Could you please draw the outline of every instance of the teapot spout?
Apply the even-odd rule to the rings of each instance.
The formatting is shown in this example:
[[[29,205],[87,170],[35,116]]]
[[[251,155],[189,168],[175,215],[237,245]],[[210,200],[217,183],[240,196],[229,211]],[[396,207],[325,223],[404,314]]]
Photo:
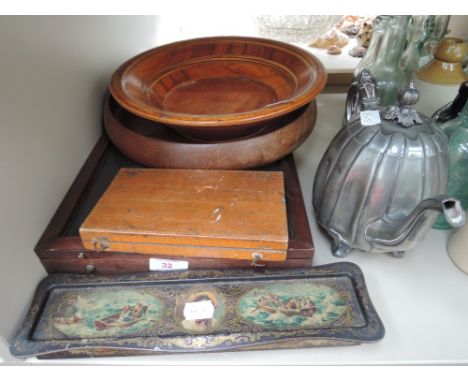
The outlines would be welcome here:
[[[427,215],[429,211],[436,212],[434,211],[443,212],[448,223],[454,227],[461,227],[465,222],[465,212],[459,200],[444,195],[440,195],[435,197],[426,199],[420,202],[403,222],[391,222],[384,218],[370,224],[366,227],[365,234],[366,238],[374,247],[382,250],[393,251],[397,248],[405,250],[411,248],[411,243],[417,241],[417,232],[427,232],[420,226],[432,224]]]

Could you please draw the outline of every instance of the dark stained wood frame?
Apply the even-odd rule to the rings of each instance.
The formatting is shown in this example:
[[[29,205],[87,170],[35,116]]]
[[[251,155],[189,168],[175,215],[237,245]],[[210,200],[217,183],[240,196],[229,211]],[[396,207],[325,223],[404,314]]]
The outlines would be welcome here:
[[[111,144],[106,136],[102,135],[84,164],[35,247],[35,251],[49,274],[65,272],[72,273],[118,274],[149,271],[149,257],[158,257],[141,254],[129,253],[114,253],[110,252],[102,253],[85,249],[79,236],[64,236],[63,233],[74,212],[83,200],[85,194],[96,179],[98,170],[107,151]],[[238,267],[244,268],[256,266],[265,267],[304,267],[311,266],[314,252],[313,243],[297,172],[293,156],[291,154],[279,162],[280,169],[284,172],[286,181],[285,187],[287,203],[290,238],[286,262],[267,262],[244,260],[214,259],[206,258],[192,259],[177,257],[173,260],[189,260],[189,269]],[[171,259],[171,256],[164,256],[165,259]]]

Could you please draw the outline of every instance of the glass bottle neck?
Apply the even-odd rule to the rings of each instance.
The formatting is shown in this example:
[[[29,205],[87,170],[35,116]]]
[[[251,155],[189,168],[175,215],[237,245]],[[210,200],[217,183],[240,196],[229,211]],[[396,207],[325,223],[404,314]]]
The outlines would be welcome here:
[[[433,16],[433,26],[431,32],[429,36],[429,40],[437,41],[438,42],[442,39],[446,32],[450,19],[450,15],[437,15]]]
[[[379,62],[385,65],[393,66],[397,66],[403,49],[406,36],[406,26],[409,20],[409,16],[394,16],[390,21],[382,42],[381,51]]]
[[[432,32],[434,28],[433,26],[434,22],[434,16],[428,15],[414,15],[410,17],[407,28],[408,32],[407,36],[409,42],[417,42],[421,45],[429,36]]]
[[[410,17],[408,16],[379,16],[374,23],[374,28],[372,38],[368,50],[366,54],[358,65],[355,72],[355,77],[365,68],[370,69],[372,73],[374,67],[390,66],[397,67],[400,59],[406,38],[406,27]]]

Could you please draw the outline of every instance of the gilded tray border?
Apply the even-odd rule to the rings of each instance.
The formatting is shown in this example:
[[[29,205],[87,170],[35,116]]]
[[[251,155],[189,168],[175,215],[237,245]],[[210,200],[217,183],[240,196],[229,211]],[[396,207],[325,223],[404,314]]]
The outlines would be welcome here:
[[[347,262],[339,262],[306,269],[288,269],[278,270],[272,269],[250,270],[201,270],[161,273],[147,273],[119,276],[88,276],[72,274],[55,274],[47,277],[39,284],[28,312],[11,345],[10,350],[13,355],[20,357],[30,357],[51,358],[143,354],[157,354],[267,349],[346,345],[380,341],[384,337],[385,329],[370,299],[362,272],[357,265]],[[96,284],[123,285],[159,282],[172,283],[189,279],[195,282],[223,280],[233,282],[237,279],[257,281],[272,279],[300,279],[310,277],[326,277],[332,276],[347,276],[351,278],[360,307],[367,323],[365,326],[356,328],[328,328],[279,331],[265,331],[257,333],[241,333],[208,335],[196,334],[168,337],[136,337],[117,339],[90,339],[37,341],[30,339],[46,303],[49,291],[58,286],[76,287],[91,286]]]

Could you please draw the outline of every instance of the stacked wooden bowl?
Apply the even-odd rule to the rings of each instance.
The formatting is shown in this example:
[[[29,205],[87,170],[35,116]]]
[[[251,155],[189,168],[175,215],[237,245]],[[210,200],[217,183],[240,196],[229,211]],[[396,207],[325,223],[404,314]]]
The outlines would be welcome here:
[[[326,74],[320,61],[308,52],[289,44],[265,39],[242,37],[212,37],[179,42],[162,46],[140,54],[121,65],[112,76],[109,99],[105,107],[104,118],[106,132],[114,144],[126,155],[145,165],[155,167],[238,169],[256,167],[274,162],[296,149],[308,136],[314,127],[316,115],[315,97],[325,86]]]

